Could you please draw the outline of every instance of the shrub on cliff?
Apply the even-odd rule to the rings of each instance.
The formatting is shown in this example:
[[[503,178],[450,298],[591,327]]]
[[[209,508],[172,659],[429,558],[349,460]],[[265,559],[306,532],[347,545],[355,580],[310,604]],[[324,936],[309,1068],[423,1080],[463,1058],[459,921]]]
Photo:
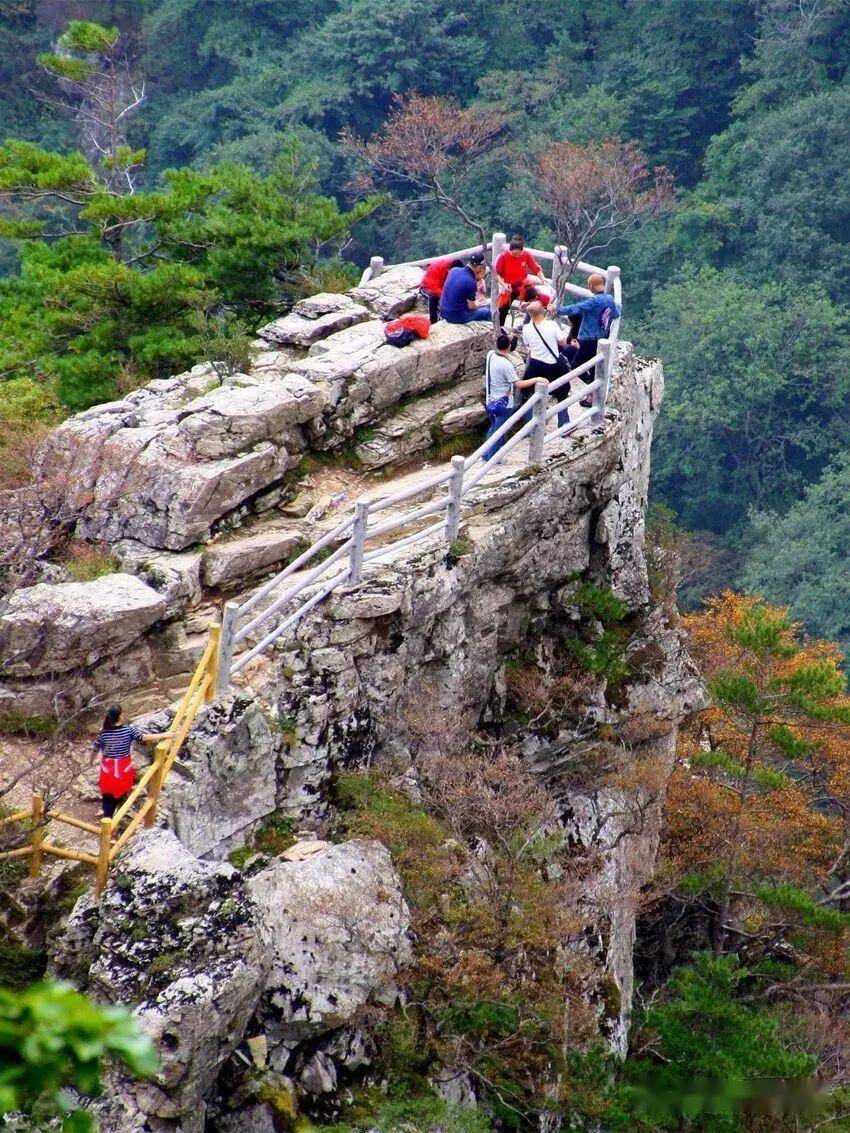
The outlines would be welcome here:
[[[0,375],[57,384],[60,400],[73,410],[113,397],[120,385],[168,375],[195,362],[210,349],[197,314],[246,312],[253,319],[261,318],[289,284],[297,288],[299,267],[314,260],[316,246],[344,238],[350,226],[370,205],[343,214],[333,201],[309,191],[309,172],[300,167],[293,151],[283,156],[270,176],[261,177],[242,166],[222,166],[205,173],[183,170],[168,172],[162,190],[117,197],[100,184],[80,154],[62,158],[21,142],[0,147],[0,194],[8,199],[37,200],[46,208],[67,199],[72,202],[67,222],[39,225],[37,234],[14,228],[23,243],[20,275],[0,281]]]
[[[387,1022],[380,1040],[391,1097],[407,1098],[428,1091],[428,1079],[439,1066],[450,1066],[467,1076],[501,1125],[523,1127],[544,1110],[559,1108],[559,1088],[553,1085],[568,1048],[594,1035],[595,1021],[581,994],[583,963],[578,955],[564,955],[563,942],[579,935],[583,923],[576,906],[578,881],[558,881],[556,864],[567,849],[548,832],[554,808],[546,790],[524,774],[515,755],[482,751],[426,758],[423,780],[429,814],[374,775],[345,774],[337,784],[346,834],[379,838],[389,847],[403,878],[417,944],[416,957],[406,979],[408,1003],[403,1016]]]
[[[98,1006],[66,984],[47,982],[33,985],[21,993],[0,989],[0,1114],[20,1113],[33,1120],[33,1128],[42,1128],[45,1121],[54,1129],[52,1118],[62,1117],[61,1128],[69,1133],[84,1133],[95,1128],[92,1118],[78,1104],[69,1089],[84,1097],[95,1097],[101,1092],[101,1072],[106,1058],[121,1062],[136,1075],[149,1075],[157,1069],[158,1061],[149,1038],[140,1034],[134,1018],[122,1008]]]

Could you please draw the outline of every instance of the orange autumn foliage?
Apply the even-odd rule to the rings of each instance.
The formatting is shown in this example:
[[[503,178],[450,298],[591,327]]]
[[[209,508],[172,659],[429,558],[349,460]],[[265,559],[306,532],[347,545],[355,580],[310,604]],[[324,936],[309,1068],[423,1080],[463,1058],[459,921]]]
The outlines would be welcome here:
[[[681,733],[677,764],[667,793],[665,849],[668,879],[675,885],[700,886],[717,908],[714,950],[739,946],[742,925],[772,924],[777,919],[767,887],[793,886],[821,909],[840,908],[850,877],[850,707],[839,649],[832,643],[806,639],[783,608],[728,591],[708,601],[705,610],[682,619],[711,698],[710,706],[692,717]],[[836,974],[846,966],[846,933],[811,932],[806,951],[821,970]]]

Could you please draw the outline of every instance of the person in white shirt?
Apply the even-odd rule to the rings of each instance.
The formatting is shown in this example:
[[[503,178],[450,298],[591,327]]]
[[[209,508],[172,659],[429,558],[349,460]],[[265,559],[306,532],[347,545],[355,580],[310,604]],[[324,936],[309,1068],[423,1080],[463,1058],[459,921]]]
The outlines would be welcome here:
[[[490,421],[487,437],[492,436],[511,415],[515,408],[515,389],[534,385],[534,380],[519,379],[514,364],[510,359],[513,343],[507,334],[503,332],[496,337],[496,349],[488,352],[485,364],[485,405]],[[506,433],[482,454],[482,460],[488,460],[500,449],[507,439]]]
[[[569,363],[560,350],[567,345],[567,336],[552,319],[548,319],[544,305],[538,301],[527,303],[526,310],[530,320],[522,328],[522,337],[529,353],[522,384],[533,385],[534,378],[545,378],[551,382],[567,373],[569,368]],[[569,396],[570,383],[566,383],[554,393],[559,403]],[[558,426],[569,422],[569,410],[563,410],[558,412]]]

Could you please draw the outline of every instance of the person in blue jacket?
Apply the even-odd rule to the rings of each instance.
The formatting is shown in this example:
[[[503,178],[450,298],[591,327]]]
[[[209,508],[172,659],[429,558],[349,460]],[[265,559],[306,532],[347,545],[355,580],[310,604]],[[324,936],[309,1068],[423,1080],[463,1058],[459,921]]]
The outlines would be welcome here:
[[[486,321],[492,318],[489,301],[478,297],[478,282],[487,274],[483,253],[474,253],[465,266],[452,268],[449,272],[440,298],[439,313],[444,320],[450,323],[467,323],[473,321]]]
[[[605,289],[605,278],[601,274],[593,273],[588,276],[587,285],[594,295],[581,302],[559,307],[556,314],[570,319],[572,329],[568,347],[571,368],[575,368],[591,358],[597,353],[598,341],[609,336],[611,325],[621,314],[621,307]],[[593,373],[589,370],[583,379],[588,383],[595,379]],[[590,405],[590,399],[583,399],[581,405]]]

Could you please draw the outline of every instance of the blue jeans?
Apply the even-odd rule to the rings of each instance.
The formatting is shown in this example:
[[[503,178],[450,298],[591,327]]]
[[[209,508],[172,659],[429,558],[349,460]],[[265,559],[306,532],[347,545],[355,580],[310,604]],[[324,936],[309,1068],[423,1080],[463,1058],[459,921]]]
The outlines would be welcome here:
[[[464,312],[458,315],[450,317],[443,315],[443,319],[449,323],[464,324],[475,321],[492,321],[492,313],[489,306],[484,306],[473,309],[468,309]]]
[[[490,425],[487,434],[487,438],[493,435],[501,426],[515,412],[514,408],[507,407],[504,409],[493,412],[488,410],[488,414],[490,421]],[[482,454],[482,459],[486,461],[492,458],[499,449],[505,444],[509,434],[505,434],[500,438]]]

